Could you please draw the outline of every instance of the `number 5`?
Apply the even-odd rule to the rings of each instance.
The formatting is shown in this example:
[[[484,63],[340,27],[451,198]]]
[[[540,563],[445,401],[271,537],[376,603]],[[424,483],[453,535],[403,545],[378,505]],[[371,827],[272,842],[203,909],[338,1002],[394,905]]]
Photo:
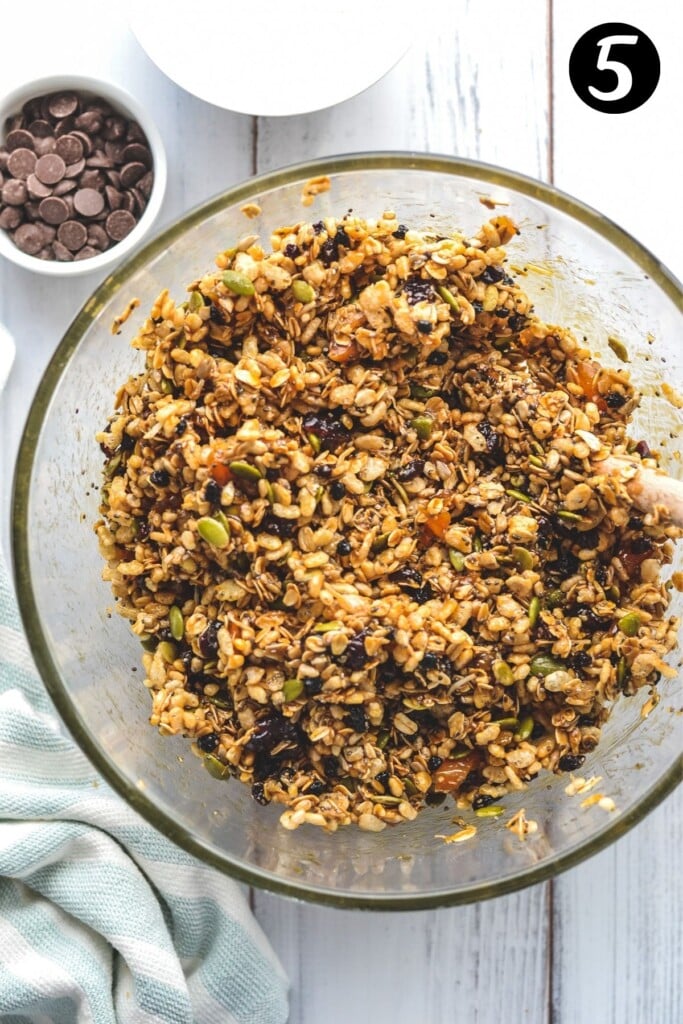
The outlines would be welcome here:
[[[599,40],[597,44],[600,48],[596,64],[597,70],[612,70],[617,76],[617,83],[614,89],[609,91],[602,91],[589,84],[588,90],[596,99],[611,102],[619,100],[627,96],[631,89],[633,82],[632,74],[630,68],[622,62],[609,59],[610,48],[614,45],[635,45],[638,41],[638,35],[611,35]]]

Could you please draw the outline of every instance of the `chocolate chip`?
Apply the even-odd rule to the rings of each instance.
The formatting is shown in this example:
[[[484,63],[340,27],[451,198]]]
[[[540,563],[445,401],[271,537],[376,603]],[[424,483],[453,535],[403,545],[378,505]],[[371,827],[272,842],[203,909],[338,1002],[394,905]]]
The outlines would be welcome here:
[[[34,141],[34,145],[35,151],[38,157],[54,152],[56,143],[55,137],[51,135],[43,138],[36,138]]]
[[[7,150],[11,152],[19,148],[25,148],[34,149],[35,142],[33,136],[26,130],[17,128],[9,132],[5,140],[4,145]]]
[[[75,126],[75,119],[72,115],[59,120],[54,127],[54,135],[60,137],[71,133]]]
[[[98,224],[93,224],[88,227],[87,241],[88,245],[99,251],[104,251],[109,245],[109,237],[103,227]]]
[[[49,97],[47,101],[47,108],[50,114],[53,118],[60,119],[72,115],[77,111],[79,104],[78,98],[76,94],[72,92],[65,92],[61,93],[56,93]]]
[[[66,177],[55,185],[51,193],[56,196],[63,196],[75,190],[78,182],[71,177]]]
[[[58,240],[72,252],[75,252],[84,246],[87,240],[87,230],[83,224],[74,220],[69,220],[64,222],[59,226],[57,234]]]
[[[106,141],[115,142],[125,139],[127,130],[126,121],[121,117],[117,116],[107,117],[102,133]]]
[[[1,194],[2,202],[8,206],[21,206],[26,202],[27,196],[27,185],[23,180],[12,178],[3,185]]]
[[[52,127],[48,121],[40,119],[36,119],[29,124],[28,129],[29,133],[36,138],[43,138],[51,136],[53,133]]]
[[[22,213],[19,207],[11,206],[6,206],[0,213],[0,228],[10,231],[17,227],[22,222]]]
[[[91,136],[97,135],[101,131],[104,121],[102,115],[94,109],[86,110],[76,118],[75,127],[78,130],[84,131]]]
[[[39,200],[47,197],[51,195],[53,190],[48,186],[43,183],[36,177],[35,172],[28,175],[26,183],[28,194],[31,198]]]
[[[152,160],[151,153],[147,146],[137,143],[130,143],[122,150],[120,161],[122,163],[138,162],[143,164],[147,168],[151,168]]]
[[[42,233],[37,225],[25,223],[19,226],[14,232],[13,239],[18,248],[23,252],[29,255],[35,255],[44,247],[44,241]]]
[[[77,178],[81,175],[85,168],[85,161],[82,157],[74,162],[67,165],[65,175],[68,178]]]
[[[83,147],[83,151],[86,156],[92,152],[93,146],[90,136],[86,133],[76,129],[71,133],[82,142]]]
[[[68,262],[72,261],[74,257],[70,250],[57,239],[52,243],[52,250],[56,259],[61,262]]]
[[[63,159],[55,153],[48,153],[37,160],[35,167],[35,173],[37,178],[46,185],[53,185],[60,181],[65,175],[66,167]]]
[[[109,214],[105,222],[106,232],[113,241],[120,241],[128,235],[131,230],[135,227],[136,222],[134,216],[126,210],[120,209]]]
[[[25,179],[34,171],[36,164],[36,155],[33,149],[23,147],[19,147],[11,152],[8,157],[7,168],[12,177],[20,179]]]
[[[107,185],[104,189],[107,203],[111,211],[119,209],[122,203],[122,195],[119,190],[111,185]]]
[[[58,225],[65,221],[69,215],[69,210],[65,201],[57,197],[53,196],[44,199],[40,202],[39,209],[40,216],[47,224]]]
[[[137,183],[140,178],[146,173],[146,168],[144,164],[140,162],[132,162],[124,165],[120,172],[120,177],[121,183],[124,188],[130,188]]]
[[[74,260],[79,260],[92,258],[94,256],[99,255],[99,250],[89,245],[85,245],[84,247],[77,252],[74,256]]]
[[[78,188],[74,196],[74,204],[75,210],[83,216],[88,217],[93,217],[100,213],[104,208],[105,203],[104,196],[94,188],[90,187]]]
[[[55,147],[55,151],[64,161],[67,166],[67,174],[75,173],[69,169],[69,165],[75,164],[82,159],[84,150],[82,141],[77,136],[70,134],[65,134],[56,140]]]
[[[93,155],[89,156],[86,160],[87,167],[98,169],[111,169],[113,166],[113,162],[107,153],[101,150],[96,150]]]
[[[92,168],[88,168],[81,176],[79,182],[80,187],[89,189],[102,190],[105,184],[105,178],[100,170]]]

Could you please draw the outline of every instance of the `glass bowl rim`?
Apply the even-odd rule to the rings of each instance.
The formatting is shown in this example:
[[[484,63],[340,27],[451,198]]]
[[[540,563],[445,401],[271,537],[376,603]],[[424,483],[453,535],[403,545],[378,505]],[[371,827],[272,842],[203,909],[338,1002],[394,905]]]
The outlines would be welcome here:
[[[586,226],[627,254],[683,314],[683,286],[661,261],[620,226],[590,206],[551,185],[509,169],[477,161],[443,155],[393,151],[322,157],[252,177],[189,210],[128,258],[99,285],[68,327],[38,385],[22,434],[14,472],[11,511],[12,562],[18,603],[30,648],[43,681],[65,725],[86,756],[116,792],[154,828],[202,862],[241,882],[287,896],[336,907],[387,910],[431,909],[497,897],[545,881],[602,850],[635,826],[683,781],[683,754],[675,760],[632,808],[588,838],[546,862],[520,870],[501,880],[475,884],[461,890],[386,895],[339,893],[302,882],[285,881],[272,872],[234,862],[229,856],[215,853],[150,801],[99,748],[76,710],[50,652],[40,619],[31,579],[27,519],[33,464],[43,422],[54,392],[69,361],[100,309],[132,276],[189,229],[228,206],[256,198],[258,193],[318,176],[362,170],[399,170],[446,173],[512,189],[562,212]]]

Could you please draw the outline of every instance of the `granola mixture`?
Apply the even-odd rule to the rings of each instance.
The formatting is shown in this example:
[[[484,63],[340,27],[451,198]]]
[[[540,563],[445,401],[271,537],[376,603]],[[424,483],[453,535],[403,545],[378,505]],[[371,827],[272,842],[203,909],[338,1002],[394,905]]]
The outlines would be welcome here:
[[[676,645],[677,622],[666,615],[669,594],[659,575],[679,533],[657,513],[639,513],[622,482],[595,471],[600,459],[615,453],[656,465],[646,443],[629,439],[626,426],[638,399],[625,371],[602,368],[566,329],[542,323],[506,265],[504,249],[517,228],[506,216],[495,216],[473,237],[440,237],[408,229],[389,212],[374,222],[349,216],[282,228],[266,253],[253,235],[218,257],[216,270],[193,282],[180,305],[164,290],[132,344],[146,353],[146,369],[119,388],[114,417],[98,437],[107,458],[98,537],[118,607],[142,642],[152,724],[166,734],[184,734],[213,776],[247,782],[258,803],[278,802],[287,829],[307,822],[332,830],[353,822],[372,832],[416,816],[420,807],[454,795],[460,807],[485,808],[546,770],[575,771],[597,743],[612,702],[674,671],[662,660]]]

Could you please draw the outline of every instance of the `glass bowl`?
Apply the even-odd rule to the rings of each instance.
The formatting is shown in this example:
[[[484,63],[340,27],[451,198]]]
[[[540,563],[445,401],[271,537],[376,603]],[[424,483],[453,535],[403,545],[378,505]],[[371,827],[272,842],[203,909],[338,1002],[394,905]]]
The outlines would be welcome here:
[[[674,476],[683,476],[677,452],[682,427],[680,413],[662,394],[662,381],[683,391],[683,362],[678,351],[683,331],[683,292],[672,276],[634,239],[593,210],[543,184],[494,167],[447,158],[409,154],[375,154],[328,159],[255,178],[189,213],[114,272],[84,306],[62,341],[40,385],[23,436],[14,489],[13,542],[17,589],[31,648],[58,710],[84,751],[121,796],[159,830],[205,862],[254,885],[313,901],[378,909],[431,907],[494,896],[540,881],[576,863],[621,836],[659,802],[682,777],[678,680],[660,680],[660,704],[647,716],[642,711],[648,692],[618,702],[597,749],[587,758],[580,775],[601,775],[600,791],[614,800],[617,810],[581,806],[581,798],[566,795],[568,775],[543,774],[523,791],[506,796],[504,819],[475,819],[478,833],[466,843],[447,844],[435,836],[453,832],[453,803],[423,810],[413,822],[374,834],[348,826],[331,835],[309,825],[290,832],[278,825],[279,809],[255,804],[246,785],[212,779],[181,738],[164,738],[148,725],[149,697],[141,681],[140,648],[123,619],[116,615],[93,531],[98,509],[102,455],[94,438],[112,410],[115,388],[142,365],[142,355],[128,347],[134,331],[163,287],[180,300],[188,283],[213,267],[214,256],[246,233],[259,233],[267,244],[272,228],[347,211],[371,218],[391,207],[403,223],[446,233],[456,228],[471,232],[491,215],[488,205],[515,218],[523,231],[508,247],[510,263],[528,270],[525,283],[543,318],[573,328],[606,364],[618,365],[607,339],[615,335],[627,346],[633,378],[645,394],[632,431],[662,452],[662,463]],[[539,825],[536,834],[521,840],[504,828],[504,822],[521,807]],[[309,208],[301,207],[302,186],[309,178],[328,173],[332,187]],[[142,303],[118,338],[109,333],[112,320],[134,296]],[[248,202],[258,203],[261,213],[249,222],[240,209]],[[675,594],[672,611],[680,613],[681,595]]]

